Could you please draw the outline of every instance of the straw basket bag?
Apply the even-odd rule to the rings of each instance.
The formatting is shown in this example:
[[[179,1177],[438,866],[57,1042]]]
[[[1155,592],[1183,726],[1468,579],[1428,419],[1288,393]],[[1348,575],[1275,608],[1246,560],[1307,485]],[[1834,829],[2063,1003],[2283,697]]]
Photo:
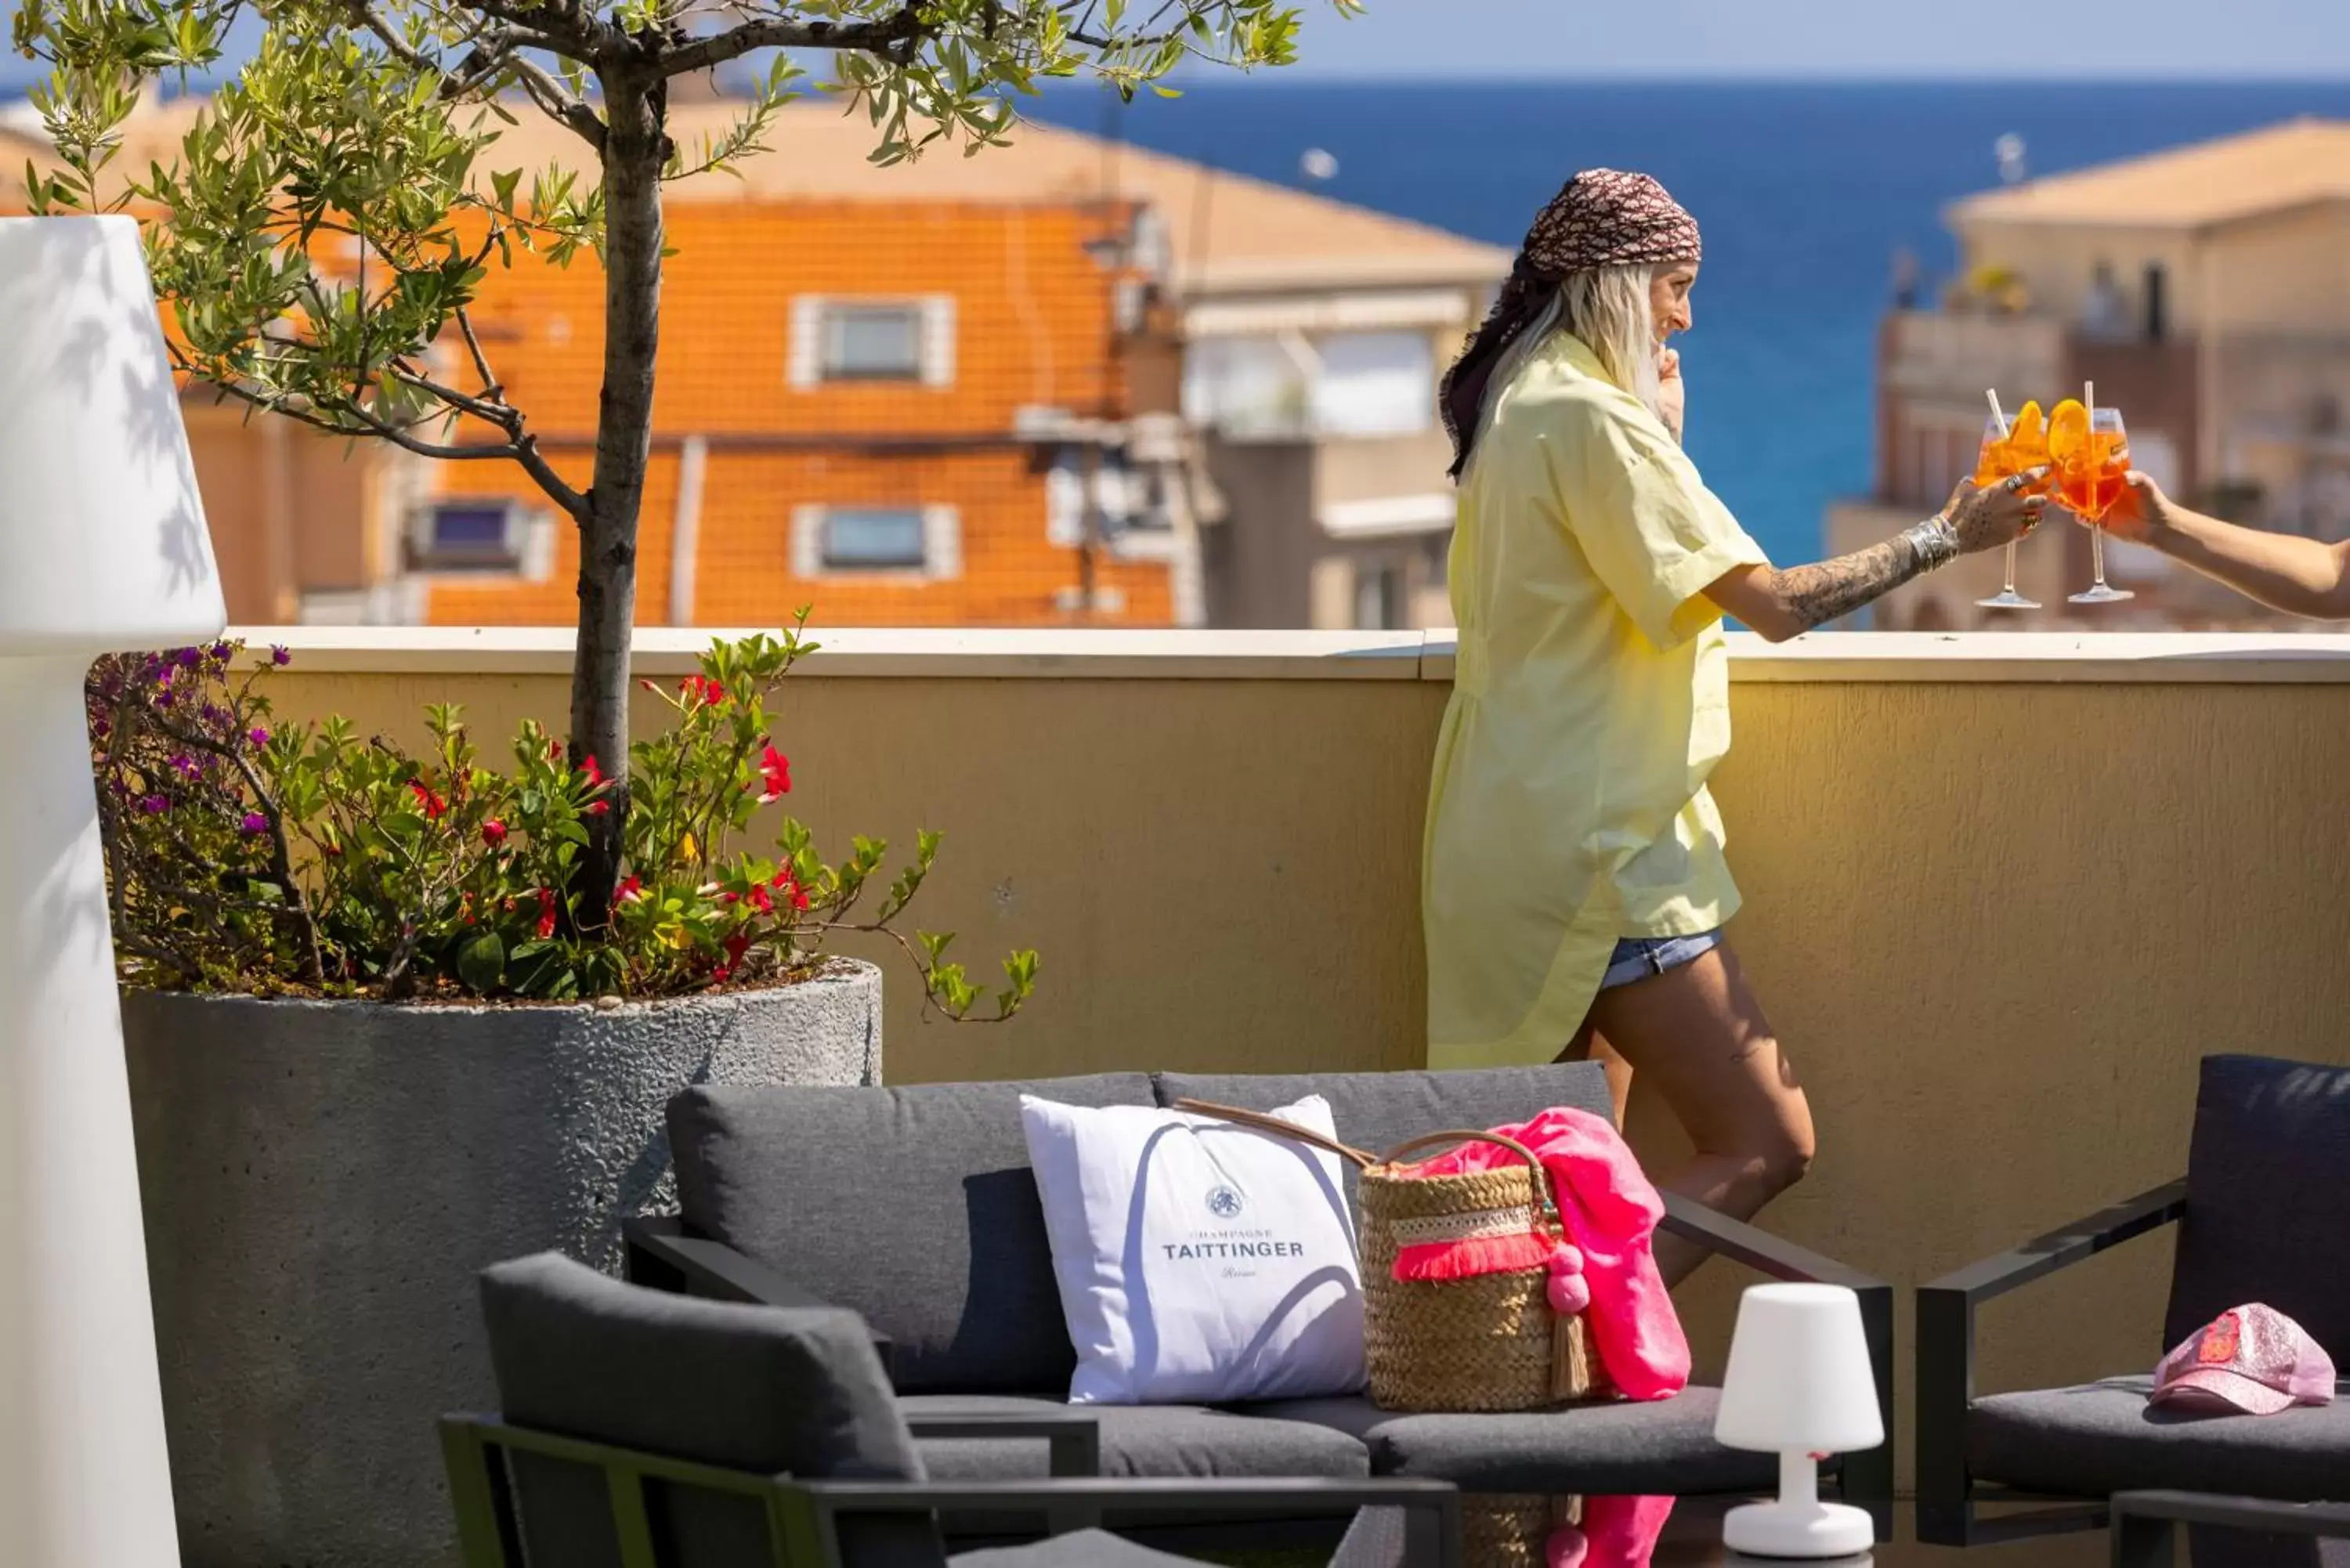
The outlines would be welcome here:
[[[1515,1140],[1482,1131],[1452,1130],[1415,1137],[1379,1158],[1268,1116],[1200,1101],[1180,1100],[1174,1108],[1230,1121],[1331,1150],[1360,1168],[1361,1256],[1369,1388],[1373,1402],[1384,1409],[1419,1412],[1527,1411],[1594,1393],[1596,1370],[1580,1314],[1555,1314],[1549,1303],[1550,1257],[1565,1241],[1546,1171],[1535,1155]],[[1471,1141],[1495,1143],[1517,1155],[1521,1163],[1500,1168],[1430,1177],[1402,1158],[1419,1151]],[[1409,1277],[1431,1256],[1447,1277]]]

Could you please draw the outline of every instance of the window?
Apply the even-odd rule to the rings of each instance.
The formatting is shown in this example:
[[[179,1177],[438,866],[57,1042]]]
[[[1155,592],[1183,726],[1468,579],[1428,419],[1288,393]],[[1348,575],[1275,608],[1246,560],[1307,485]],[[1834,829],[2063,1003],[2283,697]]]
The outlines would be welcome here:
[[[1390,560],[1360,562],[1356,569],[1356,629],[1372,630],[1399,629],[1404,626],[1405,572],[1401,563]]]
[[[803,389],[827,383],[911,383],[943,387],[953,381],[955,316],[952,298],[859,300],[802,296],[795,301],[789,380]]]
[[[802,506],[795,513],[792,534],[792,570],[795,576],[879,575],[939,579],[961,575],[959,513],[953,506],[888,505]]]
[[[825,324],[824,375],[827,380],[918,380],[921,363],[921,319],[917,310],[906,307],[838,307],[827,313]]]
[[[1195,425],[1238,436],[1298,433],[1306,415],[1307,391],[1298,359],[1277,338],[1267,337],[1204,337],[1191,344],[1186,350],[1182,395],[1184,416]]]
[[[828,510],[824,524],[822,564],[829,570],[855,570],[920,568],[925,563],[924,520],[919,508],[858,508]]]
[[[409,550],[411,565],[421,570],[511,572],[524,569],[537,533],[536,514],[516,501],[495,497],[443,501],[427,504],[415,514],[410,527]]]
[[[1312,397],[1316,429],[1327,435],[1367,437],[1415,434],[1427,430],[1434,418],[1436,379],[1433,345],[1427,334],[1412,332],[1367,332],[1328,335],[1316,343],[1320,365]]]

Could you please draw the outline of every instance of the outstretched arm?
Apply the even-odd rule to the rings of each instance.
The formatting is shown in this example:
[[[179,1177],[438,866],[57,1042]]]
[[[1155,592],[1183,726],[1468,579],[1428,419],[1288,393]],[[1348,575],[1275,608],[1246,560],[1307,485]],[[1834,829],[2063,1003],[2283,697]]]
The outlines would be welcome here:
[[[2189,510],[2170,500],[2150,478],[2133,472],[2127,495],[2105,522],[2116,535],[2148,545],[2173,559],[2262,603],[2293,615],[2318,619],[2350,619],[2350,542],[2328,545],[2313,539],[2244,527]]]
[[[1861,608],[1894,588],[1958,556],[2006,545],[2036,526],[2045,497],[2023,493],[2043,473],[2037,470],[1984,489],[1963,482],[1940,514],[1877,545],[1822,562],[1784,569],[1762,566],[1738,566],[1704,590],[1713,603],[1773,642],[1781,642]]]

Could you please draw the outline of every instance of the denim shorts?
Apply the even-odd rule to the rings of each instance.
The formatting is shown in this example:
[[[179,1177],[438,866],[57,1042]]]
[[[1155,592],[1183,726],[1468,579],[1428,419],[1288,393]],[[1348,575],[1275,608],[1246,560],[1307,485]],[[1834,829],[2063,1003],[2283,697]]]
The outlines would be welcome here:
[[[1659,938],[1627,938],[1620,940],[1614,950],[1599,987],[1603,991],[1661,974],[1688,963],[1721,944],[1722,938],[1719,929],[1693,935]]]

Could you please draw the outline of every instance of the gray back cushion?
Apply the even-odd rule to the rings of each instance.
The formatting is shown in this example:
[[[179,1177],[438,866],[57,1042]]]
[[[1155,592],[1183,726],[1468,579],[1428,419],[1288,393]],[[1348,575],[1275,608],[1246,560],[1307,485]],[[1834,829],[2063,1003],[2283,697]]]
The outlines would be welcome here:
[[[1569,1106],[1612,1117],[1613,1108],[1603,1068],[1593,1062],[1494,1069],[1315,1075],[1227,1075],[1159,1074],[1154,1081],[1162,1106],[1185,1097],[1258,1111],[1274,1109],[1316,1093],[1328,1100],[1339,1140],[1380,1155],[1410,1138],[1443,1130],[1481,1129],[1523,1121],[1552,1106]],[[1356,1169],[1346,1167],[1349,1196],[1355,1192]]]
[[[866,1088],[695,1086],[675,1097],[668,1109],[682,1217],[690,1226],[772,1266],[798,1287],[859,1314],[893,1342],[893,1377],[904,1393],[1003,1392],[1066,1394],[1075,1366],[1017,1105],[1023,1092],[1083,1106],[1153,1104],[1149,1078],[1137,1072],[1039,1081]]]
[[[1613,1109],[1603,1070],[1595,1063],[1478,1070],[1307,1075],[1229,1075],[1159,1074],[1156,1082],[1161,1106],[1187,1097],[1255,1110],[1273,1109],[1315,1093],[1328,1100],[1339,1139],[1378,1155],[1413,1137],[1454,1128],[1479,1129],[1525,1120],[1551,1106],[1569,1106],[1612,1117]]]
[[[481,1275],[481,1292],[500,1405],[508,1424],[764,1476],[920,1480],[924,1472],[863,1324],[845,1310],[760,1307],[689,1298],[625,1284],[556,1253],[496,1265]],[[512,1458],[516,1499],[530,1561],[575,1568],[616,1568],[619,1562],[608,1483],[602,1471],[583,1464],[518,1452]],[[764,1504],[756,1499],[660,1484],[647,1503],[676,1568],[733,1568],[772,1562]],[[899,1518],[858,1547],[870,1562],[941,1563],[934,1526]]]
[[[2218,1055],[2204,1060],[2189,1156],[2188,1206],[2178,1243],[2164,1344],[2173,1345],[2230,1307],[2260,1301],[2294,1318],[2341,1363],[2350,1355],[2350,1069],[2241,1055]]]

